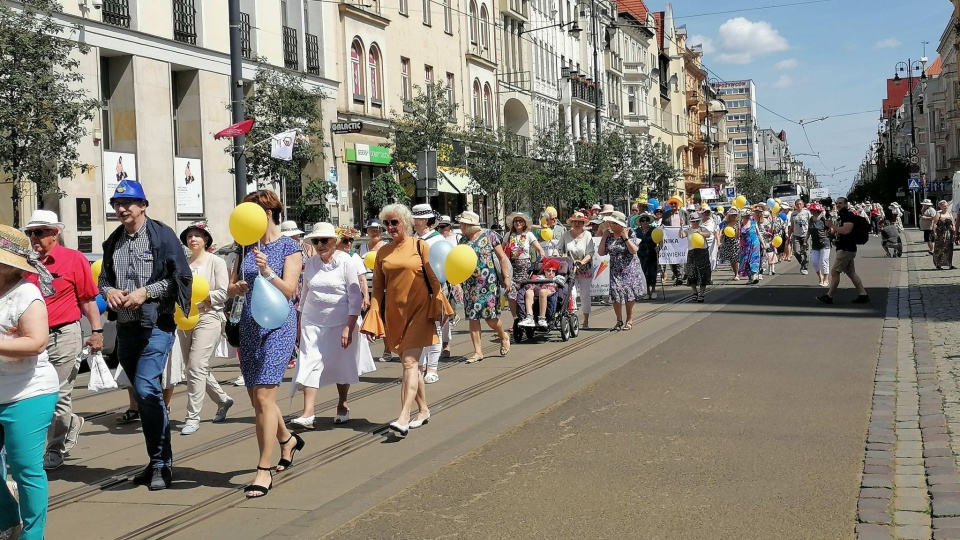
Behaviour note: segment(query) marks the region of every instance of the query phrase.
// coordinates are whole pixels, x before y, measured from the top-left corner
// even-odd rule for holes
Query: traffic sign
[[[736,189],[733,187],[727,187],[726,190],[726,194],[727,198],[732,198],[736,197]]]
[[[912,191],[918,191],[921,189],[920,182],[918,179],[914,178],[910,178],[908,182],[908,188]]]
[[[918,156],[914,155],[910,156],[910,163],[912,164],[916,164],[920,161]]]
[[[917,156],[919,153],[919,149],[916,147],[912,147],[910,150],[910,155],[913,156]]]

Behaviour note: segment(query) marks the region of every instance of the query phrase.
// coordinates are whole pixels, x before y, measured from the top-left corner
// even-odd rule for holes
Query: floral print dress
[[[605,251],[610,257],[610,282],[609,293],[612,302],[619,304],[641,300],[647,294],[645,278],[639,258],[628,250],[626,242],[630,242],[639,245],[635,232],[629,228],[629,239],[616,238],[609,236],[606,241]]]
[[[483,230],[476,240],[469,240],[465,237],[461,240],[462,244],[469,245],[477,254],[478,259],[476,272],[462,284],[465,312],[468,320],[486,320],[498,318],[499,314],[499,301],[501,294],[500,277],[497,272],[494,260],[496,256],[495,247],[502,244],[499,238],[493,231]]]

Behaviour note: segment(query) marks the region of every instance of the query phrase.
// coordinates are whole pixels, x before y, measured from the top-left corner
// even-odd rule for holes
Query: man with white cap
[[[60,384],[59,394],[52,421],[47,433],[47,445],[44,457],[44,469],[53,470],[63,465],[65,456],[76,444],[84,419],[72,412],[72,393],[78,372],[76,358],[85,344],[93,352],[101,351],[103,343],[103,329],[96,299],[99,291],[93,279],[89,263],[82,253],[59,244],[59,237],[65,227],[54,211],[36,209],[23,230],[29,238],[32,247],[40,256],[40,260],[53,276],[54,295],[44,298],[48,314],[49,340],[46,349],[50,362],[57,371]],[[81,315],[87,317],[92,331],[91,336],[83,343],[80,326]],[[36,284],[40,278],[37,274],[27,273],[25,279]]]
[[[439,219],[439,214],[433,210],[430,204],[417,204],[412,209],[415,238],[424,240],[430,248],[438,242],[444,241],[442,234],[434,229]],[[425,371],[424,382],[428,385],[439,381],[438,371],[439,361],[443,348],[443,334],[438,328],[439,342],[434,345],[424,347],[421,354],[420,362],[421,370]],[[440,282],[444,288],[446,293],[446,282]],[[422,257],[428,258],[429,254],[421,254]]]
[[[919,228],[923,233],[923,241],[927,243],[929,254],[933,254],[934,241],[933,234],[933,221],[937,214],[930,199],[924,199],[921,203],[921,209],[919,219]]]

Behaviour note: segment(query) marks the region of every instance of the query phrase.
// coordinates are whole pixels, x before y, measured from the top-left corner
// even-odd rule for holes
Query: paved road
[[[292,470],[276,478],[276,488],[265,499],[245,502],[237,489],[249,480],[256,456],[251,409],[239,400],[225,425],[204,424],[194,437],[173,436],[177,470],[174,489],[154,494],[128,483],[128,473],[143,464],[142,438],[135,427],[116,427],[109,413],[124,405],[122,392],[80,399],[77,408],[91,419],[66,467],[51,473],[51,512],[47,537],[122,538],[410,538],[852,538],[887,284],[892,266],[874,242],[858,262],[875,303],[864,306],[848,304],[854,293],[846,287],[833,306],[819,306],[814,276],[800,276],[794,265],[778,265],[788,274],[765,280],[759,288],[731,282],[710,293],[706,304],[685,303],[687,289],[669,288],[666,300],[638,305],[638,323],[631,332],[586,331],[572,341],[515,346],[508,358],[489,357],[476,367],[451,362],[441,372],[441,383],[428,388],[434,420],[401,442],[383,428],[396,412],[398,365],[384,365],[353,390],[354,423],[342,429],[331,426],[332,402],[319,405],[318,414],[326,418],[317,431],[306,435],[307,447]],[[595,325],[610,328],[614,318],[608,309],[591,318]],[[228,363],[215,371],[219,380],[235,378],[236,369]],[[174,400],[174,419],[183,416],[183,397]],[[281,404],[285,412],[296,412],[299,398]],[[467,352],[463,333],[457,351]],[[239,399],[242,389],[229,389]]]

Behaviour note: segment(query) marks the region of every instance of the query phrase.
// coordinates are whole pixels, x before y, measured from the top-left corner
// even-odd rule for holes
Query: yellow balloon
[[[733,202],[733,205],[739,209],[745,208],[746,204],[746,200],[745,196],[741,195],[738,195]]]
[[[462,283],[474,274],[477,268],[478,258],[474,249],[467,245],[458,245],[451,250],[446,259],[444,267],[448,283],[455,285]]]
[[[691,245],[695,248],[702,248],[705,244],[705,240],[703,236],[698,232],[694,232],[690,237],[690,241]]]
[[[780,211],[781,207],[779,203],[778,203],[776,204],[775,204],[772,210],[773,215],[774,214],[778,214]]]
[[[776,203],[780,203],[782,202],[780,198],[776,198],[775,201]]]
[[[175,314],[174,319],[177,326],[180,330],[187,331],[191,330],[196,327],[199,322],[200,315],[196,305],[191,305],[190,316],[185,316],[179,305],[175,306]]]
[[[775,236],[772,240],[772,242],[773,246],[778,248],[782,245],[783,239],[779,236]]]
[[[364,264],[366,268],[372,270],[374,267],[376,261],[377,251],[369,251],[364,257]]]
[[[716,212],[720,214],[724,213],[724,207],[720,206],[718,206],[716,210]]]
[[[728,237],[729,238],[733,238],[736,236],[736,232],[734,228],[729,226],[726,226],[723,231],[724,235]]]
[[[235,241],[239,244],[244,246],[254,244],[262,238],[267,229],[267,218],[265,210],[257,204],[250,202],[244,202],[237,206],[231,214],[229,220],[229,229]]]
[[[656,228],[651,233],[651,238],[655,243],[660,244],[663,240],[664,233],[662,229]]]
[[[541,228],[540,231],[540,236],[542,240],[547,241],[551,241],[554,237],[553,230],[549,228]]]
[[[101,259],[94,262],[91,266],[91,270],[94,283],[96,284],[99,282],[99,278],[102,270],[103,260]]]
[[[208,280],[202,276],[198,275],[194,275],[193,278],[191,296],[191,301],[195,304],[202,302],[207,299],[210,293],[210,286]]]

